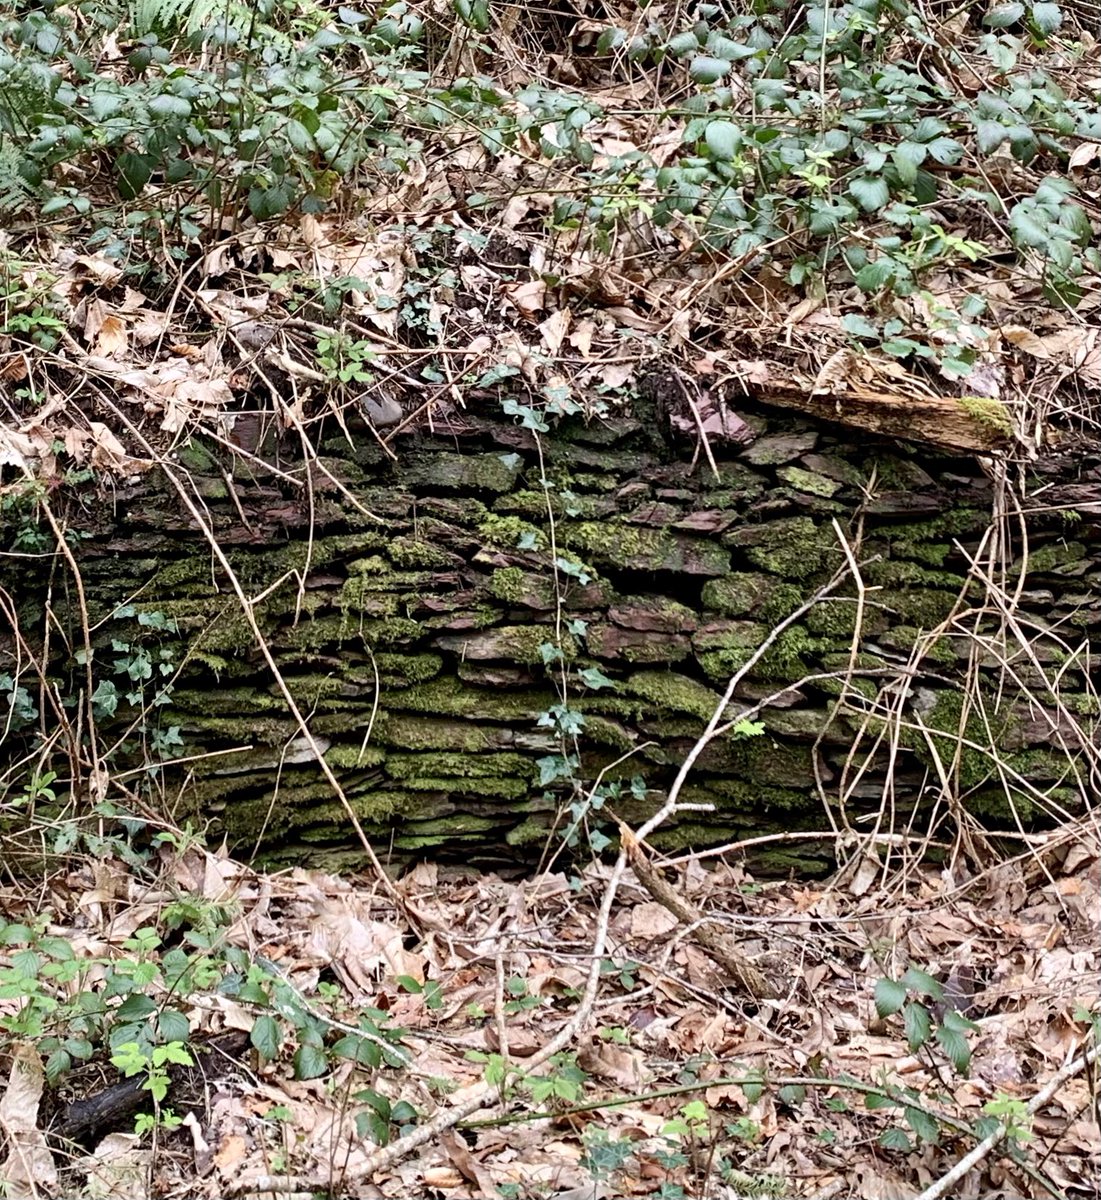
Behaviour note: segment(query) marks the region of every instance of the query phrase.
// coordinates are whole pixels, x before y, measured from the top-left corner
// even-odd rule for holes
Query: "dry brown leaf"
[[[1068,164],[1070,170],[1086,166],[1096,159],[1101,158],[1101,144],[1093,142],[1081,142],[1070,154]]]
[[[1002,333],[1006,340],[1027,353],[1039,358],[1049,359],[1052,355],[1044,339],[1026,327],[1014,325],[1008,325],[1002,327]]]
[[[609,363],[599,368],[599,377],[603,385],[610,390],[622,387],[635,377],[636,363]]]
[[[631,911],[630,936],[634,938],[649,940],[662,937],[678,927],[678,920],[666,907],[657,902],[649,901],[634,906]]]
[[[133,1134],[113,1133],[104,1138],[90,1157],[78,1160],[77,1167],[88,1174],[85,1195],[94,1200],[142,1200],[150,1195],[150,1172],[152,1161],[152,1149],[142,1146],[140,1138]]]
[[[639,1051],[601,1039],[594,1039],[578,1053],[578,1064],[587,1072],[612,1081],[625,1090],[640,1089],[646,1077],[645,1057]]]
[[[543,310],[545,302],[546,284],[540,279],[535,279],[502,288],[505,294],[521,315],[530,320],[534,320],[536,314]]]
[[[128,341],[127,328],[123,320],[115,314],[108,314],[103,318],[93,346],[95,353],[108,357],[116,357],[128,350]]]
[[[557,355],[561,348],[562,343],[570,326],[571,316],[569,309],[559,309],[539,324],[538,328],[545,343],[552,354]]]
[[[6,1136],[8,1155],[0,1165],[0,1180],[6,1189],[5,1194],[13,1199],[40,1195],[38,1188],[56,1192],[58,1178],[52,1155],[43,1133],[38,1129],[39,1105],[43,1094],[45,1079],[41,1056],[33,1043],[20,1042],[10,1049],[11,1062],[6,1089],[0,1099],[0,1128]]]
[[[213,1164],[224,1178],[232,1178],[236,1175],[238,1166],[244,1159],[248,1150],[248,1145],[245,1138],[238,1134],[231,1134],[222,1138],[213,1156]]]

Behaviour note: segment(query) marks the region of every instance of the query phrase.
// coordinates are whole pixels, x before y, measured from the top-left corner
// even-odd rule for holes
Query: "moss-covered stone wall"
[[[896,816],[937,802],[937,755],[974,811],[995,824],[1042,819],[1028,788],[1013,787],[1016,816],[990,756],[971,746],[956,755],[959,729],[1061,804],[1074,806],[1078,784],[1066,771],[1081,729],[1052,735],[1055,703],[1031,661],[1018,651],[1008,670],[994,648],[977,664],[965,628],[996,636],[999,627],[978,584],[967,588],[968,562],[990,525],[991,480],[976,464],[868,441],[784,415],[755,415],[750,445],[716,450],[718,476],[691,445],[670,445],[651,425],[631,418],[566,424],[541,437],[543,469],[531,432],[474,416],[445,437],[424,431],[395,439],[392,462],[367,432],[326,435],[320,446],[325,471],[306,469],[290,445],[257,447],[282,473],[224,461],[215,448],[194,441],[180,456],[240,580],[261,601],[256,611],[282,673],[382,855],[454,854],[489,862],[538,852],[557,803],[539,783],[538,760],[559,748],[539,716],[558,700],[542,647],[557,640],[569,669],[571,705],[585,713],[580,772],[588,779],[630,750],[618,773],[643,776],[651,795],[625,809],[634,817],[657,803],[732,673],[844,560],[834,520],[858,555],[867,595],[855,660],[856,590],[850,583],[785,631],[738,693],[746,703],[814,675],[763,713],[764,734],[716,742],[703,756],[687,797],[716,807],[658,836],[667,847],[828,825],[817,778],[834,804],[844,792],[849,818],[878,807],[889,771]],[[98,670],[111,674],[112,641],[144,645],[182,670],[153,723],[179,727],[187,766],[168,769],[166,794],[235,843],[282,861],[353,861],[359,852],[345,818],[279,695],[229,587],[179,499],[156,473],[128,491],[75,501],[68,515],[96,629]],[[1062,467],[1028,521],[1028,576],[1020,603],[1043,662],[1060,667],[1059,694],[1092,738],[1097,714],[1081,643],[1101,651],[1100,472],[1090,463]],[[24,634],[41,644],[45,595],[73,647],[79,644],[73,589],[58,561],[0,559],[1,582],[18,598]],[[859,777],[851,753],[882,731],[890,702],[902,715],[900,755],[879,754]],[[880,695],[925,632],[970,609],[915,665],[907,687]],[[826,843],[768,850],[766,868],[816,868],[829,858]],[[174,619],[180,637],[110,615],[124,603]],[[586,690],[577,672],[596,665],[616,686]],[[551,552],[583,567],[582,579],[559,573],[557,595]],[[73,669],[54,630],[58,678]],[[870,674],[853,677],[837,707],[850,659]],[[1009,524],[1001,531],[1021,554],[1020,528]],[[962,700],[968,678],[985,711]],[[109,729],[134,712],[123,703]]]

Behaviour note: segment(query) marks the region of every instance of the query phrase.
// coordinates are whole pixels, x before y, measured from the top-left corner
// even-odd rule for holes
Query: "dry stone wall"
[[[760,736],[723,738],[704,753],[685,798],[715,805],[658,836],[670,848],[855,821],[888,798],[896,825],[919,830],[951,791],[992,828],[1043,823],[1047,806],[1077,807],[1087,789],[1098,706],[1083,648],[1101,651],[1101,472],[1095,457],[1029,467],[1036,511],[998,526],[1012,560],[1029,551],[1017,622],[1035,649],[998,651],[1001,622],[983,587],[967,583],[970,558],[989,536],[994,484],[977,463],[884,444],[776,412],[745,415],[754,436],[745,446],[714,447],[718,475],[690,442],[673,444],[646,420],[567,422],[541,437],[504,421],[470,418],[458,430],[396,437],[394,462],[366,430],[324,436],[320,464],[307,472],[292,446],[255,445],[279,470],[233,465],[198,439],[179,454],[237,574],[253,596],[268,592],[256,611],[279,665],[379,853],[402,859],[429,854],[497,863],[535,858],[553,820],[557,797],[540,784],[540,760],[561,748],[540,718],[558,699],[543,647],[558,641],[569,667],[571,705],[584,713],[579,772],[587,780],[631,752],[611,774],[644,778],[646,799],[625,797],[617,811],[635,819],[654,808],[728,681],[776,625],[845,563],[835,522],[859,558],[866,591],[857,646],[857,592],[851,581],[784,632],[737,693],[744,705],[798,684],[762,713]],[[162,478],[151,474],[140,487],[70,512],[103,663],[120,626],[110,615],[124,600],[174,619],[180,638],[147,627],[132,634],[183,667],[157,722],[179,728],[188,764],[167,770],[164,794],[244,852],[256,847],[275,861],[350,864],[359,854],[350,828],[266,669],[239,608],[188,514]],[[78,646],[73,591],[57,561],[39,573],[4,558],[4,583],[18,599],[23,630],[40,634],[44,595]],[[832,861],[828,842],[774,845],[756,853],[758,870],[820,870]],[[551,550],[586,569],[581,579],[560,573],[561,621]],[[616,686],[584,689],[577,673],[596,665]],[[920,637],[949,620],[947,631],[914,660]],[[977,658],[972,632],[991,643]]]

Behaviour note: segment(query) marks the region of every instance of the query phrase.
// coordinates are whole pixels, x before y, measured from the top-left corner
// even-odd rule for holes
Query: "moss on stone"
[[[739,616],[751,614],[768,599],[776,585],[775,579],[767,575],[741,572],[735,572],[719,578],[707,580],[703,586],[701,597],[703,608],[713,610],[727,616]]]
[[[191,436],[186,442],[176,448],[176,456],[180,464],[191,475],[210,475],[219,473],[219,467],[217,459],[210,449],[199,439]]]
[[[526,794],[530,785],[525,779],[484,777],[471,777],[460,782],[448,777],[417,777],[403,779],[403,785],[415,792],[442,792],[451,795],[461,804],[463,797],[514,799]]]
[[[384,685],[397,686],[405,686],[422,682],[438,676],[443,667],[443,659],[440,655],[429,652],[417,654],[402,654],[391,652],[380,652],[376,657],[376,663],[381,680]]]
[[[700,575],[724,576],[729,570],[729,554],[713,542],[678,537],[664,530],[657,530],[614,521],[566,523],[560,529],[561,544],[592,559],[597,565],[626,570],[661,572],[667,571]]]
[[[548,501],[556,519],[561,520],[568,518],[590,518],[596,515],[597,505],[591,496],[572,494],[566,499],[559,490],[551,489],[545,490],[521,489],[499,499],[494,506],[497,512],[505,514],[511,513],[530,518],[541,523],[547,519]]]
[[[536,844],[545,840],[548,834],[549,828],[548,822],[535,817],[527,817],[524,821],[506,833],[505,838],[507,844],[514,847],[520,847]]]
[[[400,567],[421,569],[448,566],[452,564],[452,556],[430,542],[411,536],[399,536],[391,539],[386,548],[386,554],[394,564]]]
[[[436,720],[389,712],[379,724],[375,739],[380,744],[410,751],[432,751],[483,752],[494,748],[491,731],[471,722]]]
[[[428,821],[408,821],[404,827],[408,832],[395,838],[395,845],[403,847],[412,842],[424,843],[425,837],[432,837],[447,841],[457,837],[472,837],[477,834],[489,833],[499,829],[499,820],[494,817],[482,817],[460,813],[449,817]]]
[[[396,710],[462,717],[472,720],[491,720],[505,723],[534,721],[555,702],[555,694],[548,689],[515,691],[500,689],[492,691],[484,688],[467,686],[454,676],[444,675],[387,697],[387,706]]]
[[[252,744],[258,742],[265,745],[286,744],[298,731],[297,723],[290,717],[280,718],[260,714],[252,710],[246,710],[250,715],[234,717],[223,715],[198,717],[194,714],[178,713],[170,709],[166,714],[166,719],[181,727],[185,739],[200,732],[205,736],[233,744]]]
[[[748,561],[761,569],[785,578],[803,580],[822,570],[827,564],[831,552],[836,553],[828,539],[810,518],[801,516],[769,521],[766,525],[743,527],[729,531],[723,537],[724,543],[743,550]]]
[[[337,598],[337,605],[344,613],[379,618],[394,617],[400,613],[402,597],[397,593],[392,594],[380,591],[378,581],[361,574],[353,574],[344,582]]]
[[[367,769],[377,766],[387,761],[387,753],[380,748],[369,744],[365,747],[361,744],[334,743],[325,752],[324,757],[331,766],[344,770]]]
[[[423,496],[418,499],[418,512],[437,518],[448,523],[452,522],[460,526],[475,526],[489,514],[485,504],[470,496],[454,497]]]
[[[872,585],[893,587],[906,586],[922,586],[953,589],[958,592],[963,589],[967,581],[965,576],[956,572],[927,568],[906,559],[886,559],[867,563],[862,571],[865,582]]]
[[[928,634],[928,630],[921,631],[914,625],[894,625],[876,635],[878,643],[908,656],[917,644],[919,638]],[[927,639],[925,657],[931,661],[946,666],[953,666],[957,662],[958,652],[953,638],[948,635],[938,637],[930,643]]]
[[[150,582],[148,594],[155,596],[163,594],[174,598],[195,593],[209,595],[214,589],[211,564],[207,556],[197,555],[185,555],[157,567]],[[200,585],[196,588],[188,587],[192,584]]]
[[[622,486],[622,478],[615,475],[604,473],[578,473],[572,480],[573,486],[593,492],[612,492]],[[590,500],[587,505],[582,503],[575,503],[571,501],[568,505],[568,509],[577,510],[569,512],[570,516],[585,516],[585,507],[596,508]]]
[[[515,566],[493,570],[487,589],[492,596],[508,603],[516,603],[525,592],[527,585],[526,579],[527,573],[520,568]]]
[[[751,622],[736,622],[737,627],[694,639],[698,661],[708,677],[718,682],[724,682],[744,665],[769,634],[769,626]],[[790,682],[802,677],[810,669],[804,655],[815,653],[828,644],[828,640],[812,637],[805,626],[793,625],[783,631],[753,669],[753,678]]]
[[[637,744],[637,740],[625,727],[603,716],[585,713],[585,728],[582,737],[583,742],[591,742],[599,745],[608,746],[618,751],[626,751],[634,748]],[[576,707],[576,700],[570,703]]]
[[[500,493],[511,491],[522,463],[516,455],[499,453],[471,454],[434,452],[424,454],[402,465],[403,482],[412,487],[423,486],[435,490],[454,491],[464,494],[481,492]]]
[[[791,465],[780,467],[777,472],[778,477],[790,485],[795,490],[828,499],[835,495],[841,489],[841,484],[821,474],[796,466]]]
[[[851,638],[856,630],[858,610],[855,598],[831,596],[823,600],[808,611],[804,619],[804,623],[809,633],[834,640]],[[865,608],[863,631],[869,633],[869,622],[875,623],[876,614],[874,609]]]
[[[958,759],[958,778],[961,789],[968,790],[978,787],[993,776],[996,770],[991,752],[982,748],[992,743],[994,747],[1006,744],[1016,721],[1006,707],[999,710],[996,694],[986,697],[986,714],[977,713],[974,703],[967,702],[963,691],[943,690],[938,693],[932,708],[925,716],[924,723],[931,732],[940,762],[947,770]],[[902,740],[912,748],[920,760],[931,767],[935,765],[928,744],[919,731],[903,731]],[[964,703],[967,703],[967,721],[963,726]],[[971,744],[961,744],[960,738]],[[937,736],[937,731],[942,731],[943,736]]]
[[[910,558],[936,566],[942,566],[952,551],[951,539],[980,534],[990,523],[990,512],[965,506],[954,506],[945,512],[922,521],[904,523],[893,527],[889,533],[892,556]]]
[[[426,777],[442,778],[451,777],[449,786],[454,787],[456,782],[477,778],[511,778],[530,783],[534,770],[532,760],[523,755],[506,751],[487,752],[472,754],[439,751],[432,753],[413,754],[393,753],[387,758],[387,774],[402,781]]]
[[[1027,560],[1020,565],[1026,565],[1030,576],[1046,573],[1067,565],[1080,562],[1087,557],[1087,549],[1081,541],[1063,541],[1048,544],[1030,551]]]
[[[477,530],[481,538],[491,545],[514,550],[523,542],[530,543],[530,549],[541,550],[546,546],[546,538],[541,528],[518,517],[494,512],[487,515],[478,523]]]
[[[708,789],[718,800],[719,809],[743,812],[756,818],[779,814],[810,811],[818,807],[819,801],[811,786],[777,787],[768,771],[768,760],[777,751],[777,744],[767,737],[763,739],[762,752],[744,760],[746,773],[762,769],[765,774],[743,778],[714,777],[708,780]],[[797,779],[805,763],[808,772],[813,770],[809,753],[783,763],[783,769],[789,778],[794,774]],[[813,781],[813,773],[808,778]]]
[[[1063,702],[1069,711],[1081,716],[1096,716],[1101,715],[1101,701],[1096,694],[1090,693],[1063,694]]]
[[[956,606],[959,594],[926,587],[913,588],[893,589],[884,588],[875,593],[876,604],[895,614],[907,624],[919,626],[927,630],[939,626],[949,615]]]
[[[497,661],[528,664],[540,664],[544,662],[543,648],[554,643],[554,629],[548,625],[518,625],[514,626],[501,626],[478,632],[448,634],[437,638],[436,643],[439,647],[460,654],[466,659],[478,661]],[[567,633],[563,633],[557,647],[567,661],[575,657],[578,649],[575,639]]]
[[[278,640],[281,645],[305,651],[317,651],[327,646],[336,646],[349,641],[361,642],[373,646],[385,646],[417,639],[421,634],[421,627],[416,621],[398,616],[380,618],[357,617],[353,611],[344,615],[321,617],[303,621],[296,626],[282,630]]]
[[[700,718],[705,721],[709,720],[722,697],[703,684],[689,677],[671,672],[650,671],[633,673],[624,683],[624,689],[630,694],[646,701],[660,712],[686,713]]]

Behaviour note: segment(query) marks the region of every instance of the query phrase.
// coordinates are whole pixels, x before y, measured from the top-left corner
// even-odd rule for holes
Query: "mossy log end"
[[[324,437],[319,470],[289,459],[289,445],[260,444],[251,465],[194,440],[179,456],[219,541],[247,592],[282,673],[379,852],[402,861],[422,853],[498,862],[535,855],[555,817],[556,797],[540,784],[540,760],[560,749],[540,717],[558,698],[544,659],[561,613],[571,704],[585,714],[580,771],[587,780],[630,751],[616,774],[644,777],[647,800],[622,800],[616,814],[631,821],[651,810],[711,713],[729,675],[846,560],[834,522],[858,553],[867,590],[861,623],[851,583],[786,630],[748,677],[738,696],[746,704],[798,684],[764,711],[761,736],[718,740],[704,752],[684,798],[714,805],[655,838],[666,849],[828,825],[823,803],[842,804],[851,821],[889,796],[899,825],[942,803],[945,783],[983,820],[1010,828],[1044,819],[1042,799],[1074,809],[1087,782],[1073,773],[1083,738],[1096,738],[1097,704],[1080,645],[1101,652],[1101,469],[1095,459],[1050,466],[1049,488],[1028,515],[1027,580],[1018,601],[1032,651],[1009,640],[968,564],[990,526],[991,480],[972,462],[914,451],[799,417],[747,415],[755,436],[746,446],[715,448],[717,469],[634,418],[564,424],[542,438],[543,477],[533,435],[508,423],[471,417],[446,436],[423,431],[394,439],[395,463],[366,430]],[[164,768],[165,792],[245,854],[255,848],[272,861],[352,865],[360,855],[342,810],[284,704],[208,546],[163,476],[155,472],[106,503],[90,496],[73,499],[68,513],[96,637],[95,676],[126,694],[127,663],[146,650],[154,681],[136,681],[148,700],[161,663],[182,664],[167,702],[154,710],[143,737],[177,726],[188,763]],[[55,630],[81,645],[75,592],[61,560],[0,558],[0,582],[16,599],[25,647],[41,648],[49,596],[51,672],[62,695],[75,696],[83,678]],[[831,859],[826,842],[762,851],[758,870],[821,870]],[[595,666],[616,685],[586,690],[580,672]],[[12,671],[21,650],[5,635],[0,673]],[[173,619],[178,635],[147,622],[149,612]],[[123,700],[109,730],[138,714]],[[553,556],[581,566],[556,572]],[[990,640],[979,656],[974,631]]]

